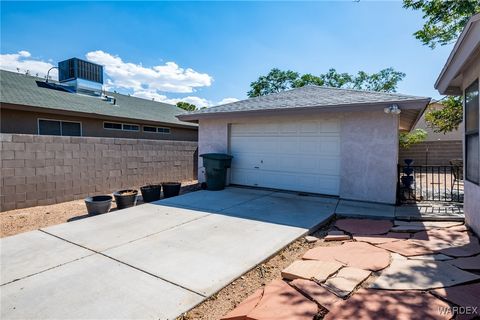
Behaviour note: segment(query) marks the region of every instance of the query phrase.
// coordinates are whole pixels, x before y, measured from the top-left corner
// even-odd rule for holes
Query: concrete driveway
[[[173,319],[207,298],[241,275],[296,239],[329,219],[334,213],[337,199],[305,196],[271,191],[237,188],[228,188],[222,191],[200,191],[160,201],[1,239],[1,319],[45,318],[94,319]]]

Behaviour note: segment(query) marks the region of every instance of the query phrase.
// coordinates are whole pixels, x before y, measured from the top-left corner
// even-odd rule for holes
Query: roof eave
[[[401,105],[401,108],[408,109],[413,109],[424,110],[432,98],[424,98],[420,99],[410,100],[373,102],[366,103],[346,104],[322,106],[310,106],[294,108],[272,109],[265,109],[241,111],[215,112],[216,113],[189,113],[176,116],[180,121],[197,122],[201,119],[214,118],[218,118],[253,115],[267,114],[272,112],[293,113],[298,113],[316,110],[329,111],[358,111],[359,108],[379,109],[391,104],[397,104]]]
[[[197,129],[198,125],[187,123],[183,124],[167,122],[168,121],[159,121],[142,119],[121,117],[117,116],[113,116],[102,114],[82,112],[69,110],[65,110],[29,105],[23,105],[4,102],[0,101],[1,108],[6,109],[14,110],[29,111],[43,113],[53,113],[61,115],[67,115],[80,117],[93,118],[103,119],[108,120],[114,120],[128,122],[135,122],[155,124],[164,125],[172,127],[184,128],[189,129]]]
[[[462,88],[457,84],[452,84],[452,83],[458,77],[460,72],[465,64],[475,53],[479,49],[480,29],[480,14],[476,14],[470,18],[454,46],[450,54],[435,83],[434,87],[438,90],[440,94],[447,95],[462,95]]]

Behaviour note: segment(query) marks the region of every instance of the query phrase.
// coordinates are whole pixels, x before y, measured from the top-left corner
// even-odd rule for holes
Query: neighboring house
[[[428,134],[427,139],[423,142],[411,145],[409,148],[401,148],[399,157],[401,165],[405,159],[414,159],[414,165],[435,165],[446,166],[450,165],[450,160],[463,159],[463,146],[462,148],[463,132],[461,128],[444,134],[435,132],[432,128],[427,125],[425,118],[427,111],[440,110],[445,106],[438,102],[433,102],[427,107],[426,111],[419,120],[414,128],[414,129],[424,129]]]
[[[464,122],[463,129],[465,133],[464,138],[464,210],[467,224],[478,234],[480,234],[480,145],[479,132],[480,122],[479,89],[480,67],[480,14],[477,14],[471,18],[462,32],[453,49],[435,84],[435,88],[442,94],[447,95],[464,95]]]
[[[271,188],[331,195],[347,199],[394,204],[396,199],[398,149],[398,130],[411,130],[431,99],[392,93],[372,92],[314,86],[307,86],[279,93],[249,99],[180,115],[179,120],[199,122],[199,154],[214,152],[230,153],[234,156],[229,176],[230,184]],[[199,179],[203,180],[203,167],[199,160]],[[401,112],[385,113],[399,108]]]
[[[114,137],[144,139],[177,140],[196,141],[198,134],[197,125],[180,121],[175,116],[185,111],[173,105],[153,101],[116,93],[102,91],[103,77],[103,72],[100,66],[77,59],[71,59],[64,62],[76,61],[80,62],[92,69],[100,67],[100,71],[95,74],[91,72],[84,77],[78,70],[72,69],[66,70],[71,72],[70,77],[61,77],[60,82],[50,80],[48,83],[43,79],[28,75],[0,70],[0,108],[1,116],[0,133],[9,133],[103,137]],[[90,81],[83,79],[90,77]]]

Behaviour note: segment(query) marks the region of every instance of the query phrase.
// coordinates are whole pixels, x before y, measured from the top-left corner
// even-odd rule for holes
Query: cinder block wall
[[[83,137],[67,137],[9,134],[0,134],[1,146],[1,162],[0,207],[1,211],[40,205],[46,205],[79,199],[92,195],[112,192],[118,190],[150,183],[169,181],[184,181],[196,179],[197,157],[196,158],[197,142],[185,141],[172,141]]]
[[[450,165],[450,160],[455,159],[462,159],[463,157],[462,141],[433,141],[431,142],[424,142],[413,145],[407,149],[400,148],[399,157],[399,164],[404,164],[404,159],[414,159],[414,165]]]

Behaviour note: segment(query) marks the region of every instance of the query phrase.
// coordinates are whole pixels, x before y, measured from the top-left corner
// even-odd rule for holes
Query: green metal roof
[[[34,107],[88,114],[92,116],[103,116],[125,118],[136,120],[150,121],[182,126],[192,127],[193,128],[198,125],[178,120],[175,116],[185,113],[185,111],[173,105],[116,93],[107,92],[107,95],[112,96],[116,99],[116,106],[100,98],[77,94],[64,92],[46,88],[39,87],[35,81],[44,81],[44,79],[3,70],[0,70],[0,102],[19,105],[25,105]]]

